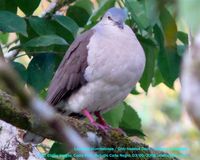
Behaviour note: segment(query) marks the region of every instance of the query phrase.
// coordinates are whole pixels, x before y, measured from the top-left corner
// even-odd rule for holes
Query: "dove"
[[[114,7],[108,10],[99,22],[94,27],[78,36],[70,46],[56,72],[50,84],[46,101],[51,105],[56,107],[60,104],[64,104],[59,110],[69,116],[74,116],[78,115],[87,117],[92,124],[100,129],[104,129],[108,126],[103,118],[102,119],[101,113],[109,110],[114,106],[125,99],[136,84],[140,79],[143,73],[145,65],[145,54],[141,45],[133,31],[125,22],[127,15],[126,10]],[[97,116],[97,121],[94,120],[93,114]]]

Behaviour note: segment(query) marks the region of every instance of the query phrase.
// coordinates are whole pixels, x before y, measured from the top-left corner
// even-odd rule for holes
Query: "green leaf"
[[[66,145],[62,143],[56,142],[54,142],[50,150],[49,149],[49,154],[62,154],[66,153]]]
[[[139,29],[148,29],[149,27],[153,27],[159,19],[159,15],[160,13],[158,4],[157,0],[127,0],[125,4],[125,5],[129,10],[131,14],[132,20],[134,22],[136,22],[139,27]]]
[[[53,18],[54,21],[54,25],[57,35],[59,35],[59,36],[64,38],[67,42],[72,43],[74,40],[77,34],[79,27],[70,17],[65,16],[61,16],[55,15]]]
[[[89,0],[77,0],[74,5],[75,6],[82,8],[86,10],[88,14],[92,14],[93,7],[93,3]]]
[[[0,0],[0,10],[5,10],[15,13],[17,12],[17,5],[16,0]]]
[[[14,69],[15,70],[16,70],[18,74],[19,74],[22,79],[22,81],[23,79],[25,83],[27,79],[27,71],[25,67],[25,66],[18,62],[12,62],[11,64]]]
[[[111,126],[116,128],[119,127],[119,123],[121,122],[121,118],[122,118],[125,107],[124,106],[122,102],[121,104],[119,104],[116,106],[111,110],[103,114],[103,116],[108,124],[112,125]]]
[[[29,22],[31,26],[32,29],[39,35],[46,35],[55,34],[63,38],[68,42],[71,43],[74,39],[76,36],[77,32],[79,28],[77,24],[70,18],[65,16],[58,16],[56,15],[51,18],[53,19],[48,19],[37,17],[31,17],[29,18]]]
[[[35,31],[31,26],[29,20],[29,18],[26,19],[27,25],[27,29],[28,37],[24,37],[23,35],[19,35],[20,42],[21,46],[19,46],[19,49],[26,51],[26,53],[29,57],[33,54],[31,53],[41,52],[54,51],[55,46],[39,47],[31,47],[23,48],[23,45],[27,42],[33,39],[38,37],[39,35],[39,34],[35,32]],[[14,48],[16,47],[11,48],[10,50]]]
[[[7,33],[1,33],[0,36],[0,41],[2,44],[6,44],[7,43],[9,34]]]
[[[32,18],[31,16],[28,20],[30,24],[30,25],[35,32],[39,35],[44,35],[55,34],[56,32],[53,25],[51,21],[47,19],[34,16]]]
[[[164,49],[165,45],[164,47],[165,44],[164,43],[164,37],[163,33],[161,29],[158,25],[155,25],[154,27],[154,31],[155,39],[157,42],[159,46],[159,47]]]
[[[157,0],[144,0],[142,1],[141,1],[145,7],[145,12],[149,22],[151,25],[151,26],[155,26],[153,25],[159,20],[159,16],[160,12],[158,8],[158,4]]]
[[[165,42],[165,46],[168,47],[172,47],[176,45],[177,35],[177,27],[176,22],[174,18],[166,8],[163,8],[161,11],[160,15],[160,19],[164,34]]]
[[[29,19],[25,19],[27,26],[27,31],[28,37],[26,37],[20,34],[19,35],[20,44],[23,44],[34,38],[38,37],[39,36],[32,28],[28,20]]]
[[[26,27],[26,23],[24,19],[16,15],[11,12],[5,11],[0,11],[0,31],[5,32],[15,32],[23,34],[25,36],[27,36]]]
[[[18,7],[28,16],[32,15],[35,10],[36,10],[40,3],[40,0],[17,0]]]
[[[103,114],[103,116],[108,124],[109,124],[113,127],[120,128],[126,132],[129,136],[135,136],[144,137],[144,135],[141,128],[141,121],[135,110],[124,102],[123,102],[114,107],[112,110],[107,112]]]
[[[84,27],[84,26],[87,22],[89,18],[92,13],[93,5],[91,1],[89,0],[77,0],[73,6],[70,6],[67,12],[67,16],[71,17],[80,27]]]
[[[153,76],[152,85],[154,87],[158,85],[163,82],[164,82],[164,80],[158,66],[158,63],[155,67],[154,78]]]
[[[45,54],[41,54],[34,56],[34,57],[29,64],[27,69],[28,75],[27,79],[27,83],[33,87],[37,92],[38,93],[39,93],[44,89],[48,87],[51,80],[56,69],[58,65],[58,63],[56,59],[56,55],[54,54],[47,53]]]
[[[168,48],[165,50],[160,50],[160,52],[158,58],[158,63],[163,79],[164,77],[165,83],[168,87],[173,88],[173,84],[176,79],[178,78],[180,69],[181,58],[177,53],[177,48]]]
[[[187,48],[187,46],[183,45],[178,45],[177,48],[178,55],[182,57],[185,53]]]
[[[130,93],[134,95],[139,95],[140,94],[139,90],[138,92],[135,86]]]
[[[142,131],[141,126],[141,120],[138,115],[136,111],[130,106],[124,102],[124,104],[123,102],[125,108],[124,111],[123,116],[119,125],[120,128],[124,130],[127,134],[129,136],[136,136],[143,137],[145,136]]]
[[[177,34],[177,37],[183,44],[188,45],[188,34],[187,34],[183,32],[179,31]]]
[[[79,27],[74,21],[74,19],[73,21],[70,17],[64,16],[60,16],[57,15],[53,16],[53,19],[66,29],[70,32],[71,32],[74,38],[75,38],[78,31]]]
[[[158,58],[158,65],[160,72],[161,73],[164,80],[164,82],[168,87],[173,88],[173,84],[176,79],[179,75],[181,58],[178,54],[177,49],[177,48],[176,44],[172,44],[176,46],[169,46],[165,47],[164,44],[164,37],[162,32],[160,28],[159,28],[157,24],[154,28],[155,38],[157,41],[160,47]]]
[[[71,44],[74,40],[74,37],[72,33],[57,22],[56,21],[52,21],[53,24],[55,28],[56,34],[57,35],[63,38],[69,43]]]
[[[150,85],[153,79],[154,73],[155,64],[156,56],[158,52],[158,48],[157,47],[153,41],[149,39],[145,39],[141,37],[139,37],[139,40],[145,52],[146,58],[145,71],[144,69],[143,75],[140,81],[140,84],[143,89],[147,92]]]
[[[145,29],[150,25],[149,22],[148,18],[145,12],[145,8],[144,4],[142,4],[143,2],[136,0],[126,0],[125,3],[125,5],[128,9],[130,11],[133,22],[136,22],[139,27],[139,28],[144,29]]]
[[[47,153],[50,155],[55,155],[55,157],[48,157],[45,159],[50,160],[58,160],[59,157],[60,159],[59,155],[63,154],[67,154],[66,151],[66,145],[62,143],[56,142],[54,142],[49,152]],[[70,157],[69,160],[71,159]]]
[[[30,56],[41,53],[52,52],[54,53],[63,55],[67,50],[68,49],[68,45],[49,45],[51,46],[39,47],[30,47],[24,48],[18,47],[22,50],[23,50]]]
[[[102,17],[109,8],[113,7],[116,1],[117,0],[106,0],[108,1],[104,1],[100,6],[96,12],[90,17],[90,21],[92,22],[96,22],[100,17]]]
[[[24,44],[23,45],[22,47],[24,48],[31,47],[46,47],[52,45],[68,45],[68,43],[62,38],[56,35],[45,35],[43,36],[37,37],[33,39],[32,39]]]
[[[56,35],[46,35],[42,36],[34,38],[23,44],[22,43],[21,49],[22,49],[29,52],[37,53],[48,52],[58,52],[65,53],[68,47],[68,43],[62,38]]]

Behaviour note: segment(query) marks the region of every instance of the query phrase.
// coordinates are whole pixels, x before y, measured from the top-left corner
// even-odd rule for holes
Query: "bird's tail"
[[[42,143],[42,142],[45,138],[43,137],[28,131],[23,135],[23,141],[26,143],[30,143],[37,144]],[[73,117],[77,119],[82,119],[85,117],[81,114],[77,113],[67,113],[67,116]],[[65,114],[66,116],[66,113]]]
[[[30,143],[37,144],[41,143],[45,138],[43,137],[28,131],[24,134],[23,139],[23,141],[26,143]]]
[[[25,131],[27,132],[23,135],[23,141],[26,143],[38,144],[42,142],[45,138],[41,136],[36,134],[29,131]],[[33,117],[34,121],[35,120],[33,125],[36,127],[41,123],[41,119],[39,118],[35,115]]]

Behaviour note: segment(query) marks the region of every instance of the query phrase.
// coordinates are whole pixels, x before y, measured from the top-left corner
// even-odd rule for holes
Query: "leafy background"
[[[17,56],[11,59],[11,63],[14,69],[19,73],[25,84],[34,88],[41,98],[45,98],[49,84],[64,54],[77,35],[78,35],[94,26],[108,9],[114,6],[122,7],[126,7],[129,13],[126,24],[130,26],[136,34],[145,51],[147,60],[145,70],[140,82],[123,103],[119,104],[119,106],[104,114],[106,121],[114,127],[120,127],[130,136],[136,136],[144,139],[153,146],[158,147],[192,147],[185,153],[190,155],[186,158],[191,160],[197,158],[198,153],[196,148],[200,147],[200,143],[197,141],[199,134],[188,118],[179,100],[180,86],[179,77],[181,60],[188,45],[188,26],[194,34],[198,31],[199,19],[198,14],[200,5],[198,0],[192,0],[189,2],[186,0],[173,1],[159,0],[70,0],[66,1],[66,7],[61,8],[59,13],[42,14],[49,4],[48,0],[0,0],[0,40],[6,58],[10,53],[19,52]],[[55,153],[62,151],[62,144],[45,141],[49,145],[53,143],[49,153]],[[41,150],[45,148],[43,145],[39,145]]]

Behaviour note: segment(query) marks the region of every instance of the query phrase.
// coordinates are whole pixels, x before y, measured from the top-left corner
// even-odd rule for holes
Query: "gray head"
[[[124,27],[124,23],[127,17],[127,13],[125,9],[122,9],[114,7],[112,8],[111,8],[107,11],[103,17],[102,22],[104,23],[102,24],[107,24],[116,26],[120,28],[121,29],[125,28]]]

